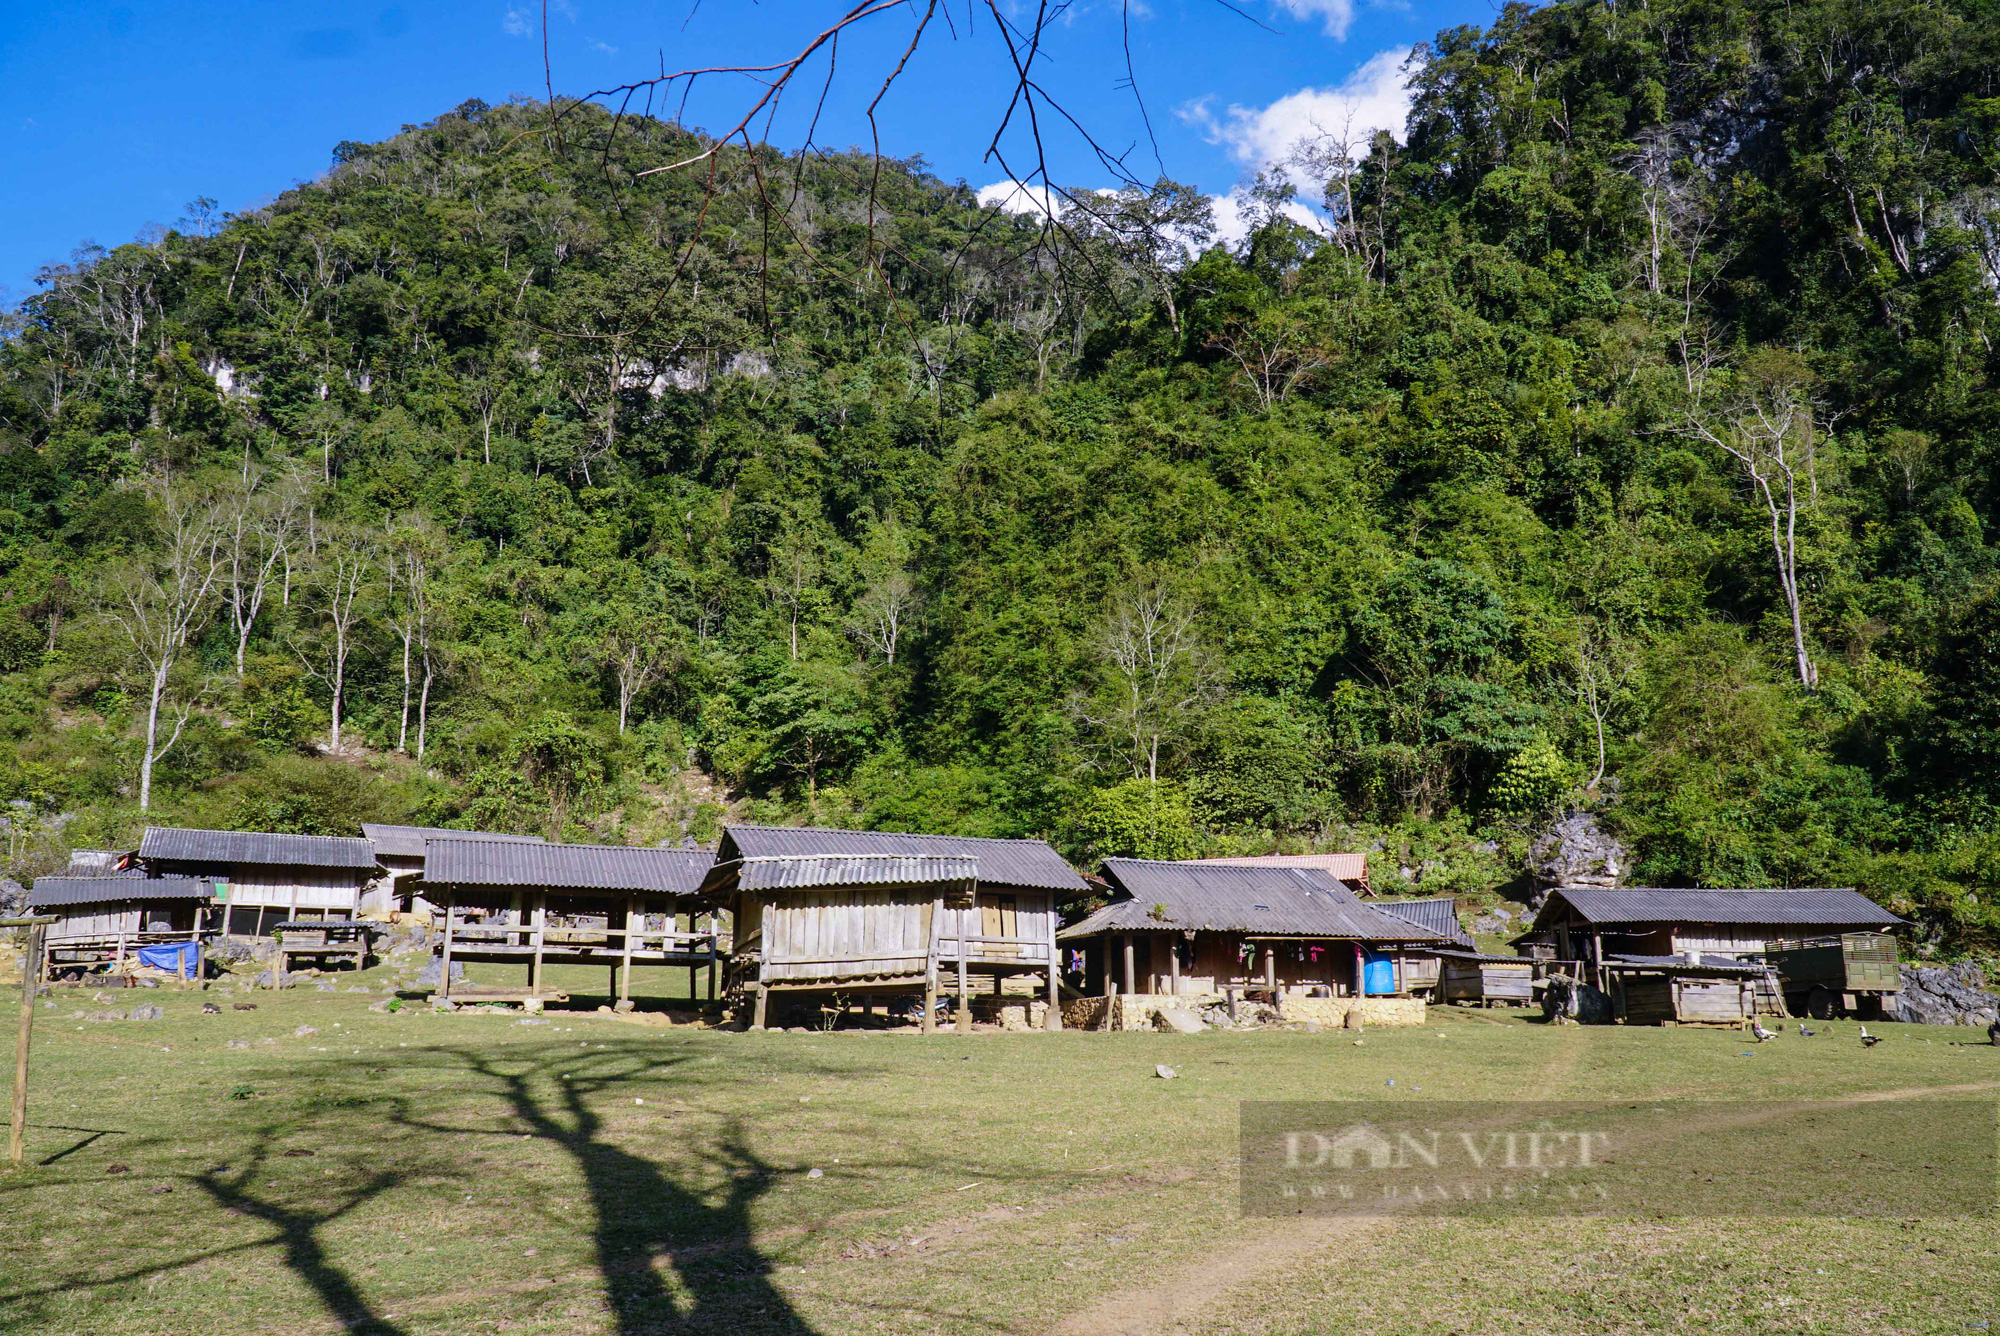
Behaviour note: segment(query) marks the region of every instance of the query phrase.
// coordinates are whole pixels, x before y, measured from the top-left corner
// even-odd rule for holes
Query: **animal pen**
[[[642,966],[685,967],[692,1000],[705,970],[712,1000],[720,961],[715,923],[701,918],[694,895],[714,857],[697,850],[536,843],[508,840],[429,838],[421,893],[443,909],[437,1000],[518,1002],[533,1010],[548,1002],[568,1001],[567,994],[548,985],[544,970],[550,963],[607,967],[611,991],[621,1009],[630,1005],[633,969]],[[520,986],[477,986],[452,979],[453,964],[470,960],[520,964],[526,975]]]
[[[1700,1025],[1741,1028],[1760,1012],[1759,993],[1767,972],[1762,965],[1738,963],[1715,958],[1689,961],[1666,958],[1618,958],[1602,964],[1601,973],[1615,1019],[1633,1025]]]
[[[91,877],[45,877],[34,880],[28,902],[34,914],[54,917],[45,929],[40,960],[29,964],[48,975],[74,970],[90,970],[107,963],[117,972],[143,948],[198,942],[208,933],[212,891],[209,883],[191,878],[148,878],[136,870]]]
[[[1003,995],[1010,981],[1023,980],[1046,995],[1045,1027],[1061,1028],[1057,942],[1057,899],[1085,892],[1087,884],[1042,841],[733,825],[725,832],[703,896],[734,915],[728,988],[749,1003],[753,1030],[767,1026],[773,994],[852,997],[871,1007],[875,998],[921,993],[923,1029],[933,1029],[940,991],[956,995],[958,1029],[969,1029],[975,988]]]

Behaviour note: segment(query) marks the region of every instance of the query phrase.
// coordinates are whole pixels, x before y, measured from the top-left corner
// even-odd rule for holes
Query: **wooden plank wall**
[[[881,974],[921,974],[926,967],[930,947],[925,935],[924,907],[936,899],[932,887],[853,887],[834,890],[775,892],[762,918],[762,977],[765,981],[845,978]]]
[[[56,910],[61,916],[58,922],[48,926],[46,940],[50,944],[57,944],[66,940],[84,937],[115,936],[119,934],[134,934],[145,931],[140,908],[136,906],[117,907],[97,905],[93,906],[77,906],[70,910]]]

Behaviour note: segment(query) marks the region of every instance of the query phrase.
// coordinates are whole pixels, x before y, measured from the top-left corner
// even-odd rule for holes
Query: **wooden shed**
[[[1255,864],[1111,859],[1102,870],[1116,898],[1060,934],[1060,941],[1084,950],[1086,980],[1099,980],[1104,993],[1163,995],[1220,994],[1232,989],[1340,997],[1406,992],[1407,946],[1437,946],[1442,934],[1362,902],[1348,883],[1320,869]],[[1370,986],[1367,970],[1372,963],[1379,986]]]
[[[1532,1004],[1536,961],[1526,957],[1497,955],[1468,950],[1442,950],[1435,953],[1440,963],[1439,1000],[1457,1004],[1469,1003],[1489,1006],[1495,1004],[1526,1006]]]
[[[29,889],[30,912],[55,916],[57,921],[45,928],[43,968],[48,972],[112,962],[116,968],[141,947],[200,941],[211,928],[212,884],[188,877],[148,878],[138,869],[87,876],[38,877]]]
[[[543,843],[542,837],[379,823],[362,823],[363,837],[371,843],[376,861],[386,874],[369,898],[371,907],[436,914],[443,909],[424,896],[422,881],[426,868],[425,842],[432,838],[477,839],[491,841]]]
[[[1459,951],[1477,953],[1474,938],[1459,922],[1454,897],[1433,897],[1422,899],[1381,901],[1379,906],[1383,911],[1437,934],[1444,944]],[[1414,994],[1431,994],[1437,991],[1443,971],[1443,962],[1437,950],[1413,945],[1404,952],[1402,979],[1404,990]]]
[[[1764,956],[1772,939],[1892,928],[1903,921],[1852,889],[1697,889],[1560,887],[1551,890],[1533,925],[1533,934],[1554,942],[1556,959],[1583,962],[1592,973],[1615,956],[1686,958],[1688,952],[1730,960]]]
[[[1741,1028],[1758,1013],[1758,991],[1766,972],[1760,964],[1741,964],[1717,957],[1693,961],[1671,957],[1623,957],[1603,962],[1602,973],[1616,1020],[1639,1025],[1711,1025]]]
[[[753,1029],[765,1025],[771,992],[829,992],[860,996],[922,993],[924,1027],[931,1028],[939,989],[957,993],[960,1030],[970,1023],[970,994],[975,987],[1000,992],[1009,978],[1029,977],[1046,991],[1048,1028],[1060,1027],[1056,930],[1059,903],[1088,891],[1085,881],[1044,841],[761,826],[730,826],[725,831],[703,895],[733,916],[729,987],[751,1003]]]
[[[719,955],[715,925],[701,923],[695,895],[714,856],[701,850],[545,843],[515,839],[465,838],[461,831],[426,839],[425,895],[442,906],[440,999],[520,1001],[532,1007],[568,998],[547,984],[543,968],[549,964],[596,964],[610,969],[609,982],[621,1006],[629,1002],[632,970],[639,965],[688,967],[691,998],[700,972],[708,971],[712,998]],[[466,960],[509,962],[525,967],[521,986],[480,988],[452,981],[452,963]]]
[[[278,923],[289,921],[352,921],[365,907],[364,898],[380,872],[370,842],[361,838],[147,827],[136,857],[150,875],[163,878],[194,877],[214,884],[215,898],[227,908],[220,930],[232,936],[267,936]]]

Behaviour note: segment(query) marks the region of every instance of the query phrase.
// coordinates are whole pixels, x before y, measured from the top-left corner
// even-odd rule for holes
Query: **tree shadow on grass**
[[[490,1080],[528,1136],[561,1149],[581,1172],[594,1214],[593,1245],[618,1336],[686,1336],[709,1332],[762,1336],[814,1336],[815,1329],[797,1313],[771,1279],[772,1265],[756,1246],[750,1208],[775,1185],[780,1170],[751,1151],[740,1127],[732,1126],[714,1152],[713,1169],[722,1181],[710,1190],[678,1181],[655,1164],[606,1139],[602,1115],[592,1107],[592,1097],[658,1069],[658,1062],[624,1054],[560,1054],[519,1065],[494,1055],[464,1050],[432,1050],[463,1062],[466,1074]],[[523,1133],[456,1127],[404,1117],[404,1125],[435,1134],[518,1137]]]
[[[350,1331],[367,1336],[400,1336],[402,1328],[371,1310],[353,1279],[331,1259],[318,1231],[406,1181],[408,1175],[397,1171],[371,1170],[359,1185],[345,1190],[334,1201],[305,1210],[285,1205],[270,1197],[258,1195],[252,1188],[271,1156],[275,1132],[266,1128],[241,1168],[213,1168],[191,1177],[223,1209],[264,1222],[277,1233],[274,1242],[284,1250],[284,1264],[310,1288],[328,1313]]]

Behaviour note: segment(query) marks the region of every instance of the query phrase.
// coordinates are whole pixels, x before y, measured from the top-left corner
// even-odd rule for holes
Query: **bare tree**
[[[790,657],[796,661],[800,654],[800,629],[802,620],[819,601],[822,566],[821,547],[816,536],[809,533],[799,533],[771,544],[764,584],[771,603],[783,610],[788,622]]]
[[[347,666],[357,640],[363,612],[361,592],[374,573],[374,558],[361,534],[342,540],[331,536],[326,544],[327,554],[313,574],[310,584],[318,598],[317,613],[323,625],[318,645],[313,652],[297,651],[306,671],[326,685],[331,695],[330,752],[341,752]]]
[[[139,810],[149,810],[155,764],[176,745],[197,698],[185,698],[172,706],[175,716],[170,736],[160,742],[161,716],[173,691],[175,671],[214,612],[216,587],[224,569],[223,527],[210,501],[168,483],[157,488],[155,502],[164,542],[158,555],[136,558],[115,575],[106,615],[121,628],[147,681],[144,747],[140,771]]]
[[[1683,433],[1720,449],[1734,459],[1760,499],[1769,518],[1772,551],[1792,631],[1797,676],[1808,692],[1817,688],[1817,672],[1806,643],[1799,572],[1798,530],[1801,511],[1817,499],[1818,414],[1821,408],[1812,391],[1812,377],[1795,356],[1768,349],[1754,356],[1732,400],[1709,412],[1697,406],[1685,415]]]
[[[408,755],[408,738],[414,678],[420,667],[425,681],[419,702],[419,756],[421,760],[423,725],[431,674],[429,650],[432,596],[431,573],[441,542],[434,525],[424,516],[408,516],[388,534],[383,557],[391,624],[400,643],[402,684],[397,749]]]
[[[247,469],[239,488],[228,497],[225,517],[224,547],[227,558],[221,586],[236,637],[235,670],[239,683],[244,675],[248,640],[298,524],[305,502],[305,480],[295,471],[269,487],[256,471]]]
[[[618,732],[624,735],[632,706],[637,698],[664,678],[682,656],[678,633],[666,617],[630,603],[613,605],[607,624],[600,630],[588,652],[596,663],[612,672],[618,692]]]
[[[897,569],[887,573],[869,587],[857,602],[850,625],[854,635],[864,644],[882,654],[887,665],[895,664],[901,637],[909,621],[921,607],[922,595],[909,571]]]
[[[1269,411],[1330,364],[1331,358],[1307,323],[1287,308],[1270,308],[1248,319],[1235,321],[1209,339],[1208,346],[1233,360],[1263,410]]]
[[[1105,679],[1096,695],[1076,699],[1074,712],[1118,741],[1135,778],[1157,782],[1164,751],[1182,740],[1207,707],[1221,695],[1222,682],[1214,660],[1198,634],[1196,610],[1165,583],[1155,579],[1118,593],[1093,639],[1096,652],[1105,669]]]

